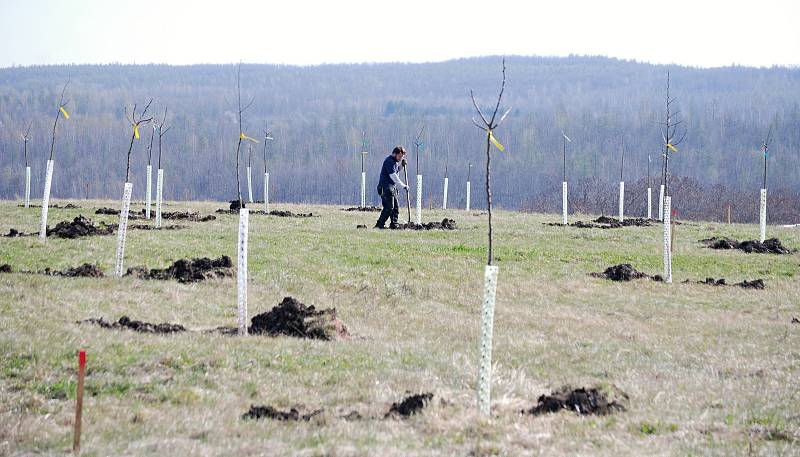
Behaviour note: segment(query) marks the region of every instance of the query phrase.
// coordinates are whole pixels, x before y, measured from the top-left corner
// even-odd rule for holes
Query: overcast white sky
[[[152,0],[136,2],[108,0],[0,0],[0,66],[75,63],[229,63],[233,62],[307,64],[350,62],[423,62],[484,55],[602,55],[650,62],[709,67],[737,64],[751,66],[800,65],[800,0],[707,1],[703,0],[514,1],[358,0],[314,1],[300,0],[260,1],[231,0],[197,1]]]

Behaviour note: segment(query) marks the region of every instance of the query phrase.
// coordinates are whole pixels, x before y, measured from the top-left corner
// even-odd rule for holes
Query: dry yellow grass
[[[798,455],[800,432],[800,325],[790,321],[800,315],[800,257],[711,251],[695,241],[715,234],[751,239],[758,235],[758,226],[693,223],[678,227],[673,286],[645,280],[619,284],[586,276],[623,261],[651,274],[661,272],[660,227],[590,230],[544,226],[560,217],[498,211],[496,246],[500,273],[495,327],[492,420],[480,419],[475,410],[478,334],[485,248],[486,216],[457,210],[425,212],[426,221],[452,216],[462,228],[456,232],[404,233],[355,229],[356,224],[372,225],[377,214],[349,213],[325,206],[279,205],[279,209],[320,214],[311,220],[251,216],[249,315],[268,310],[288,294],[317,307],[335,306],[356,338],[345,342],[305,341],[291,338],[231,337],[193,332],[171,336],[151,336],[75,324],[81,318],[127,316],[153,322],[178,322],[196,330],[236,323],[235,279],[185,285],[173,282],[51,277],[23,274],[0,274],[0,455],[65,453],[70,448],[77,348],[86,348],[89,355],[83,445],[84,455],[719,455]],[[164,267],[179,257],[235,255],[237,216],[223,215],[213,222],[191,223],[182,231],[129,231],[125,266]],[[0,238],[0,261],[19,269],[66,268],[90,261],[113,273],[115,236],[77,240]],[[538,396],[564,384],[580,385],[614,384],[630,396],[630,411],[606,417],[581,417],[567,412],[539,417],[520,416],[519,411],[535,404]],[[240,420],[252,403],[287,408],[299,403],[326,413],[309,423]],[[424,413],[406,420],[382,420],[383,413],[408,392],[433,391],[436,399]],[[39,210],[0,202],[0,229],[37,230]],[[730,282],[764,277],[768,289],[760,291],[681,284],[681,280],[725,277]],[[82,213],[96,220],[117,221],[115,216],[94,216],[92,207],[119,205],[113,201],[80,201],[78,210],[51,209],[50,225]],[[800,249],[800,230],[769,227],[769,233]],[[192,209],[207,214],[223,204],[172,202],[168,209]],[[357,409],[366,419],[348,422],[338,416]]]

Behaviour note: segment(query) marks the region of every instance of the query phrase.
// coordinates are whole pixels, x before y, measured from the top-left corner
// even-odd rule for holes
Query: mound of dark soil
[[[186,283],[233,276],[234,271],[231,259],[227,255],[213,260],[206,257],[200,258],[195,258],[191,260],[185,259],[180,259],[176,261],[169,267],[165,269],[153,269],[151,270],[144,266],[131,267],[127,270],[126,275],[130,275],[140,279],[170,280],[174,279],[181,283]]]
[[[262,210],[252,210],[248,213],[251,215],[263,215],[280,217],[299,218],[305,218],[314,217],[313,213],[295,213],[288,211],[273,210],[268,213]],[[217,209],[216,212],[218,214],[239,214],[238,206],[236,209]]]
[[[72,239],[85,236],[106,235],[114,234],[116,226],[102,223],[95,225],[91,220],[80,215],[70,222],[66,221],[59,222],[53,229],[47,228],[47,236],[54,236],[62,238]]]
[[[108,329],[126,329],[144,333],[163,334],[167,334],[183,332],[187,330],[184,326],[178,324],[164,323],[155,324],[136,320],[132,320],[126,316],[122,316],[117,322],[110,322],[106,321],[102,318],[90,318],[76,323],[87,323],[95,325]]]
[[[650,275],[638,271],[629,264],[620,264],[609,267],[601,273],[590,273],[591,276],[601,278],[608,279],[614,281],[629,281],[635,279],[646,278]]]
[[[153,225],[137,224],[133,224],[128,227],[129,229],[134,230],[179,230],[188,228],[187,226],[179,225],[165,225],[160,227],[156,227]]]
[[[81,207],[77,205],[70,203],[63,206],[57,205],[58,204],[52,205],[48,205],[48,208],[55,209],[80,209]],[[41,205],[29,205],[30,208],[41,208]],[[18,207],[24,207],[24,205],[18,205]]]
[[[204,222],[216,220],[216,216],[212,215],[201,216],[199,213],[195,212],[182,211],[170,212],[164,212],[162,211],[161,215],[162,219],[173,220],[183,220],[195,222]]]
[[[315,416],[324,413],[323,409],[316,410],[306,414],[301,414],[296,408],[292,408],[288,411],[282,411],[268,405],[264,406],[259,406],[251,405],[250,409],[242,416],[243,421],[252,419],[257,420],[264,418],[281,421],[308,421]]]
[[[434,222],[424,223],[419,225],[413,222],[405,224],[398,224],[393,230],[457,230],[456,222],[452,219],[445,218],[440,222]]]
[[[627,410],[628,396],[620,390],[612,387],[610,392],[606,389],[595,387],[573,389],[569,386],[565,386],[549,395],[542,395],[538,398],[537,405],[527,410],[523,410],[522,414],[538,415],[566,410],[573,411],[583,415],[593,414],[598,415],[604,415]]]
[[[10,228],[8,234],[4,235],[4,237],[12,237],[31,236],[35,234],[26,234],[17,230],[13,228]]]
[[[418,413],[433,399],[433,393],[427,392],[429,393],[424,393],[412,395],[405,398],[400,403],[393,403],[388,412],[386,413],[385,418],[392,417],[408,417]]]
[[[700,284],[716,286],[725,286],[729,285],[736,286],[749,289],[756,289],[761,290],[765,289],[765,284],[763,279],[757,279],[750,281],[745,280],[741,282],[732,284],[728,284],[724,278],[716,279],[709,277],[704,280],[696,282]],[[685,283],[691,282],[687,280]]]
[[[107,207],[101,207],[101,208],[96,209],[95,214],[100,215],[119,215],[120,211],[120,210]]]
[[[251,325],[247,332],[251,334],[267,334],[271,336],[284,335],[303,338],[327,340],[349,339],[350,335],[345,326],[337,317],[335,308],[316,310],[314,306],[308,306],[291,297],[285,297],[281,303],[274,307],[268,312],[256,315],[251,320]]]
[[[85,263],[80,266],[59,271],[51,271],[48,267],[44,270],[43,274],[54,276],[75,277],[93,277],[97,278],[104,277],[102,270],[97,265],[93,265],[88,263]]]
[[[12,268],[10,264],[4,264],[0,265],[0,273],[12,273]]]
[[[341,209],[344,211],[351,212],[380,212],[382,209],[378,207],[371,206],[368,206],[364,207],[353,207],[345,208]]]
[[[783,246],[780,240],[776,238],[767,239],[762,243],[757,240],[738,241],[738,240],[721,237],[714,237],[705,239],[699,241],[705,244],[712,249],[737,249],[747,253],[792,254],[791,250]]]
[[[591,228],[604,229],[612,229],[626,227],[644,227],[651,226],[652,220],[641,218],[634,218],[624,219],[623,223],[616,218],[606,216],[602,216],[590,222],[577,221],[566,225],[573,227],[589,229]],[[565,226],[561,223],[546,223],[543,225],[552,226]]]

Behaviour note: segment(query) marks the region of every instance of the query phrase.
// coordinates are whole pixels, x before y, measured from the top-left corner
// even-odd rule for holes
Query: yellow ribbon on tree
[[[502,152],[506,151],[505,150],[505,147],[495,138],[492,132],[492,130],[488,130],[487,133],[490,141],[496,148]]]
[[[678,149],[670,143],[666,143],[668,144],[666,146],[670,149],[675,152],[678,152]]]
[[[69,119],[70,117],[70,116],[66,110],[65,111],[64,107],[59,107],[60,112],[64,115],[65,119]]]
[[[136,124],[132,124],[134,131],[134,136],[136,140],[140,139],[139,128],[140,127]]]
[[[244,134],[245,133],[240,132],[240,139],[243,139],[251,141],[255,143],[259,143],[259,141]]]

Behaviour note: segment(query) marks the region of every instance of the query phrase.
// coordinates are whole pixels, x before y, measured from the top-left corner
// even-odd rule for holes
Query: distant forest
[[[708,69],[656,65],[599,57],[507,57],[507,87],[503,105],[514,108],[496,136],[506,147],[506,152],[493,151],[494,201],[503,208],[543,211],[560,210],[562,128],[573,139],[566,149],[571,210],[615,213],[622,141],[626,148],[624,173],[631,214],[643,215],[648,153],[652,158],[651,175],[656,196],[663,149],[658,122],[663,121],[666,72],[671,71],[671,94],[677,98],[687,135],[670,164],[676,206],[688,217],[721,218],[723,205],[733,203],[735,219],[754,221],[764,165],[760,145],[772,124],[768,177],[771,221],[793,219],[800,211],[800,69],[731,67]],[[266,123],[276,139],[267,145],[272,201],[357,205],[363,130],[367,139],[368,203],[380,202],[374,191],[381,162],[395,144],[409,148],[411,182],[417,171],[412,141],[422,126],[427,126],[419,162],[425,185],[423,204],[440,206],[445,167],[450,178],[449,207],[463,207],[468,164],[472,163],[473,208],[484,206],[483,177],[485,136],[472,124],[471,88],[486,108],[496,99],[501,67],[499,56],[420,64],[343,64],[306,67],[246,64],[242,66],[242,99],[255,101],[245,115],[245,133],[260,140]],[[33,121],[28,148],[33,175],[32,198],[40,198],[52,127],[62,85],[71,78],[66,97],[71,119],[59,122],[52,198],[121,198],[130,130],[123,108],[153,98],[157,114],[169,107],[171,129],[164,139],[165,199],[226,200],[235,199],[236,65],[72,65],[0,68],[0,199],[21,198],[24,182],[21,132]],[[150,128],[135,145],[131,172],[135,199],[143,197]],[[260,197],[263,175],[262,144],[253,144],[254,193]],[[242,174],[248,161],[248,148],[243,147]]]

